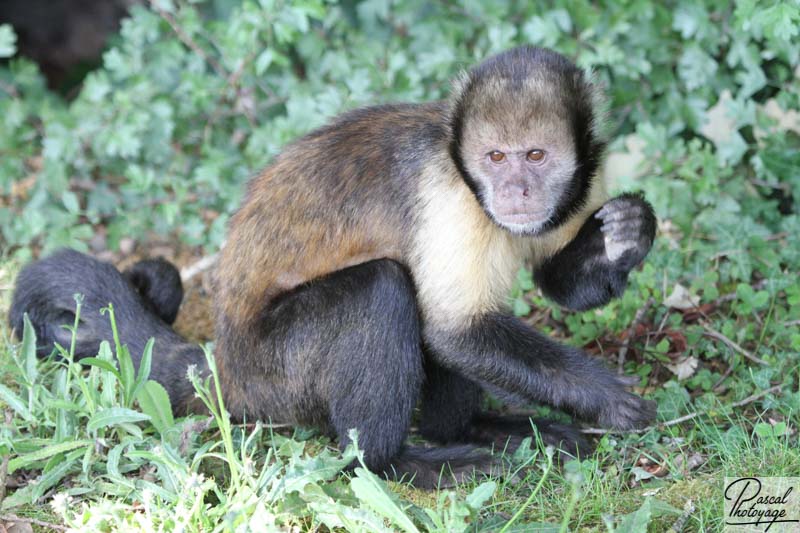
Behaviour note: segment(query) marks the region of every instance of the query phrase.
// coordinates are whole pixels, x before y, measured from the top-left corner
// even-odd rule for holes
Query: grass
[[[196,381],[197,392],[211,409],[212,416],[173,420],[165,405],[164,389],[147,380],[146,363],[138,376],[130,366],[128,350],[111,339],[88,367],[71,362],[70,347],[60,348],[61,359],[36,360],[29,331],[18,344],[4,328],[0,356],[6,421],[1,443],[7,480],[15,486],[2,501],[3,522],[13,515],[41,524],[85,530],[252,530],[365,531],[665,531],[677,523],[692,531],[716,531],[722,527],[722,482],[724,475],[800,476],[800,452],[797,445],[797,410],[796,374],[786,379],[788,385],[731,410],[732,399],[695,390],[691,399],[678,391],[674,381],[649,387],[661,404],[661,420],[687,411],[700,413],[687,421],[637,434],[600,436],[593,457],[554,466],[551,452],[534,442],[505,457],[507,476],[493,479],[479,478],[449,490],[421,491],[403,483],[386,483],[361,467],[346,475],[338,472],[359,454],[353,447],[341,455],[329,440],[305,429],[274,428],[266,424],[231,425],[218,401],[218,391]],[[6,313],[16,264],[2,265],[2,315]],[[728,390],[736,394],[737,384],[753,378],[753,368],[743,364]],[[796,372],[797,356],[785,355],[781,362]]]

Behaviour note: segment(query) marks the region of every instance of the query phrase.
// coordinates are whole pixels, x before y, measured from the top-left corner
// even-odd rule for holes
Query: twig
[[[8,466],[10,458],[10,453],[3,456],[2,462],[0,465],[0,505],[2,505],[6,495],[6,486],[8,474]]]
[[[738,296],[736,291],[729,293],[725,294],[719,297],[712,302],[715,307],[719,306],[720,304],[736,300]],[[755,290],[760,290],[764,288],[767,283],[767,279],[762,279],[750,285]]]
[[[35,525],[52,530],[63,531],[68,531],[67,527],[61,525],[40,520],[32,518],[22,517],[11,514],[7,514],[3,515],[0,515],[0,521],[5,522],[27,523],[30,524]]]
[[[693,419],[703,414],[707,414],[709,410],[701,410],[667,421],[655,424],[642,429],[620,430],[597,428],[584,428],[580,430],[582,433],[599,435],[612,433],[631,434],[645,433],[654,429],[667,427],[679,424]],[[782,387],[781,385],[776,385],[750,396],[729,406],[731,409],[741,407],[751,403],[769,394],[773,393],[780,392]]]
[[[247,57],[231,75],[227,77],[226,81],[225,88],[219,91],[219,95],[216,101],[214,110],[204,127],[203,134],[204,141],[207,142],[211,134],[213,126],[224,113],[221,105],[224,99],[227,89],[234,88],[238,100],[240,92],[236,87],[247,66],[252,62],[256,55],[254,52]],[[248,112],[243,112],[245,117],[251,125],[254,125],[254,119]],[[198,152],[202,146],[198,145]]]
[[[0,507],[1,507],[6,495],[6,488],[8,473],[8,466],[10,458],[10,453],[3,456],[2,462],[0,465]],[[13,421],[13,413],[11,409],[6,409],[4,415],[5,425],[10,427]]]
[[[671,531],[677,533],[681,533],[684,531],[684,527],[690,515],[694,513],[696,508],[692,500],[690,498],[684,506],[682,514],[678,518],[674,523],[670,530]]]
[[[788,183],[772,183],[762,180],[754,178],[747,180],[753,184],[759,186],[779,190],[786,192],[790,192],[790,187]]]
[[[215,253],[209,256],[204,256],[196,262],[182,269],[180,273],[182,282],[186,282],[198,274],[199,274],[212,267],[216,262],[218,258],[218,254]]]
[[[16,87],[12,85],[2,81],[0,81],[0,90],[7,93],[10,97],[15,98],[19,98],[20,94]]]
[[[717,392],[719,391],[720,387],[724,381],[726,379],[733,373],[734,365],[730,364],[726,370],[712,387],[712,391]]]
[[[721,333],[714,330],[705,322],[701,320],[701,324],[704,329],[704,335],[708,337],[713,338],[722,342],[748,359],[760,365],[768,366],[768,363],[752,354],[730,339]]]
[[[788,232],[780,232],[765,237],[763,238],[765,241],[769,241],[780,240],[785,238],[789,235]]]
[[[617,373],[622,374],[625,360],[631,341],[636,329],[643,319],[645,315],[650,308],[656,302],[651,296],[641,308],[637,311],[631,324],[628,329],[627,335],[619,351],[617,363],[618,368]]]
[[[204,51],[191,36],[189,36],[177,22],[171,14],[158,7],[155,0],[150,0],[150,5],[170,26],[181,41],[209,64],[221,78],[227,78],[228,76],[226,72],[218,62]]]

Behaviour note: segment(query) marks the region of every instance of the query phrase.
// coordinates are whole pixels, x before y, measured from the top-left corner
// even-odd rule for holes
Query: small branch
[[[6,93],[13,98],[19,98],[20,96],[19,92],[15,86],[2,81],[0,81],[0,90]]]
[[[653,306],[655,302],[654,298],[650,297],[640,309],[636,313],[633,320],[629,326],[627,334],[619,351],[617,363],[617,373],[622,374],[625,360],[631,341],[637,327],[641,323],[649,309]]]
[[[68,531],[67,527],[61,525],[40,520],[32,518],[22,517],[11,514],[4,515],[0,515],[0,521],[5,523],[10,522],[31,524],[45,528],[49,530],[64,531]]]
[[[10,454],[3,455],[2,463],[0,463],[0,508],[2,508],[2,504],[6,496],[6,489],[8,474],[8,467],[10,458]],[[6,426],[11,427],[13,420],[13,411],[10,409],[6,409],[4,414],[5,424]]]
[[[772,189],[779,190],[786,192],[790,192],[790,187],[788,183],[772,183],[762,180],[754,178],[750,178],[748,181],[753,184],[759,186]]]
[[[701,320],[701,324],[704,329],[704,335],[711,338],[721,341],[732,349],[738,352],[746,358],[760,365],[768,366],[768,363],[752,354],[730,339],[721,333],[714,330],[705,322]]]
[[[195,276],[211,268],[216,262],[218,258],[218,254],[215,253],[209,256],[205,256],[196,262],[182,269],[180,273],[182,282],[186,282]]]
[[[252,53],[241,63],[237,70],[227,77],[225,88],[219,91],[219,95],[216,101],[214,110],[204,127],[203,134],[204,143],[208,143],[214,124],[225,114],[221,105],[225,98],[226,93],[228,89],[233,88],[237,95],[237,101],[240,94],[240,90],[235,88],[248,65],[255,59],[256,54]],[[255,127],[255,118],[244,109],[242,113],[251,125]],[[198,145],[198,153],[202,146]]]
[[[683,511],[679,518],[674,523],[670,530],[671,532],[680,533],[684,531],[686,522],[687,522],[689,517],[695,512],[696,508],[692,500],[689,498],[684,506]]]
[[[10,454],[4,455],[0,466],[0,505],[1,507],[4,500],[5,500],[7,487],[6,488],[8,473],[8,467],[10,458]]]
[[[768,241],[780,240],[785,238],[789,236],[788,232],[780,232],[764,237],[764,240],[770,242]]]
[[[682,423],[693,419],[701,415],[708,413],[708,410],[697,411],[668,421],[663,422],[640,429],[626,430],[618,430],[598,428],[585,428],[580,431],[585,434],[595,434],[600,435],[613,433],[624,434],[634,434],[645,433],[654,429],[664,428]],[[749,404],[769,394],[780,392],[783,387],[780,385],[776,385],[750,396],[729,406],[730,409],[741,407]]]
[[[738,296],[735,291],[730,293],[723,295],[716,299],[712,302],[715,307],[727,302],[736,300]],[[763,289],[767,284],[767,279],[763,279],[751,285],[752,288],[757,291]]]
[[[732,373],[735,365],[728,365],[728,367],[718,380],[712,387],[712,391],[719,392],[722,384]]]
[[[158,7],[155,0],[150,0],[150,4],[153,10],[157,12],[170,26],[181,41],[209,64],[218,75],[223,78],[229,77],[226,72],[218,62],[204,51],[191,36],[186,33],[171,14]]]

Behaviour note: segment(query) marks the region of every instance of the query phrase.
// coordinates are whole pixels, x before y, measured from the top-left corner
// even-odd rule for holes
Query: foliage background
[[[615,189],[643,189],[660,217],[660,234],[644,268],[634,275],[627,295],[602,310],[568,315],[538,297],[524,272],[513,296],[515,310],[551,333],[598,352],[611,353],[630,343],[625,370],[640,375],[646,391],[659,401],[662,421],[697,411],[705,413],[773,386],[781,393],[762,396],[746,419],[714,418],[700,425],[689,424],[667,441],[660,430],[632,439],[659,464],[699,451],[706,461],[703,472],[744,470],[748,462],[729,463],[721,435],[752,452],[797,445],[800,289],[796,274],[800,265],[800,135],[800,4],[797,0],[652,2],[641,0],[473,1],[431,3],[423,0],[155,1],[136,6],[104,56],[103,67],[89,74],[77,96],[69,102],[47,90],[35,66],[14,54],[14,36],[9,27],[0,27],[0,55],[12,57],[0,70],[0,233],[2,256],[17,263],[59,246],[115,250],[124,236],[145,243],[164,236],[212,253],[223,243],[228,215],[236,208],[246,180],[278,153],[283,145],[344,110],[387,101],[425,101],[446,97],[453,75],[493,53],[524,43],[555,48],[596,73],[609,94],[608,133],[612,140],[608,169]],[[619,468],[619,487],[647,475],[625,452],[632,441],[604,438],[602,446]],[[573,524],[600,525],[601,505],[579,513]],[[719,511],[712,504],[693,519],[700,526],[717,523]],[[671,481],[692,479],[693,473],[670,472]]]
[[[373,0],[330,3],[319,0],[197,3],[153,2],[153,9],[135,6],[116,43],[104,54],[104,68],[90,74],[76,100],[67,103],[46,91],[33,65],[16,59],[2,72],[0,189],[10,200],[0,211],[5,248],[20,255],[30,245],[80,247],[103,222],[113,248],[123,235],[143,238],[150,232],[176,232],[187,243],[215,248],[222,242],[227,215],[236,207],[244,181],[269,161],[284,144],[347,108],[387,101],[424,101],[446,97],[453,74],[491,54],[522,43],[553,47],[594,71],[607,85],[611,101],[610,124],[614,137],[637,132],[653,165],[647,172],[671,178],[643,182],[662,217],[670,217],[683,231],[690,230],[695,215],[719,209],[734,214],[753,192],[763,194],[779,186],[798,186],[792,142],[780,131],[763,140],[759,151],[755,128],[772,131],[759,105],[774,97],[782,110],[797,109],[798,7],[786,2],[685,2],[660,4],[644,1],[590,3],[580,0],[546,3],[514,2],[443,2]],[[702,135],[707,113],[726,90],[731,96],[724,112],[734,123],[719,147]],[[755,191],[745,190],[746,177],[770,184]],[[775,209],[757,211],[774,225],[780,223]],[[716,180],[716,167],[731,175]]]

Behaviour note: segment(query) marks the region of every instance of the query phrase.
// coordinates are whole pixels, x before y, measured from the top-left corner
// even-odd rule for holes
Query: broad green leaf
[[[146,343],[139,365],[139,367],[136,379],[136,385],[134,391],[134,395],[137,389],[143,385],[149,378],[151,370],[153,350],[155,339],[151,337]]]
[[[255,71],[257,75],[262,75],[273,62],[274,54],[274,50],[268,48],[261,52],[256,60],[255,65]]]
[[[38,364],[36,352],[36,342],[37,340],[35,330],[31,322],[27,313],[23,314],[23,332],[21,350],[21,355],[23,359],[27,382],[30,385],[34,384],[38,375]]]
[[[130,480],[126,479],[121,473],[119,468],[119,464],[123,453],[130,443],[128,442],[123,442],[113,447],[109,452],[107,457],[106,468],[110,479],[115,483],[133,489],[135,488],[135,484]]]
[[[136,398],[143,413],[150,417],[151,422],[158,432],[163,437],[170,428],[175,424],[168,394],[162,385],[152,380],[147,380],[139,390]]]
[[[101,428],[106,427],[149,420],[150,416],[127,408],[119,407],[112,407],[104,409],[98,410],[87,423],[87,431],[94,432]]]
[[[82,364],[96,367],[111,373],[119,380],[121,381],[121,377],[119,372],[117,368],[110,362],[106,360],[98,358],[92,357],[86,357],[88,358],[83,358],[79,361]]]
[[[647,528],[652,518],[651,499],[647,498],[643,504],[634,512],[628,515],[626,515],[618,527],[618,531],[623,531],[627,533],[647,533]]]
[[[17,470],[31,465],[35,463],[53,456],[57,454],[65,453],[80,448],[93,445],[93,440],[80,440],[72,441],[46,446],[34,452],[28,453],[15,458],[9,461],[9,474]]]
[[[514,299],[513,304],[513,312],[515,316],[525,316],[531,313],[531,308],[529,304],[521,297]]]
[[[0,58],[5,58],[13,56],[17,52],[16,43],[17,37],[11,25],[9,24],[0,24]]]
[[[0,399],[26,421],[33,421],[35,418],[28,408],[23,400],[7,387],[0,383]]]
[[[355,468],[356,477],[351,480],[351,488],[358,499],[364,504],[404,531],[413,533],[419,531],[410,519],[396,503],[396,497],[389,492],[383,482],[370,472],[362,468]]]
[[[70,191],[64,191],[61,196],[63,205],[70,213],[77,214],[80,212],[80,206],[79,201],[77,196],[74,192]]]
[[[465,502],[477,512],[495,493],[497,486],[496,482],[492,481],[488,481],[482,483],[471,492],[466,498]]]
[[[680,58],[678,64],[678,72],[681,78],[684,82],[688,90],[695,90],[708,84],[711,79],[715,76],[718,66],[716,62],[709,54],[697,45],[693,45],[686,48]]]
[[[766,35],[771,39],[787,42],[796,37],[800,31],[797,24],[800,23],[800,11],[797,4],[792,5],[788,2],[779,2],[774,5],[760,11],[757,16],[758,20],[763,24]]]

